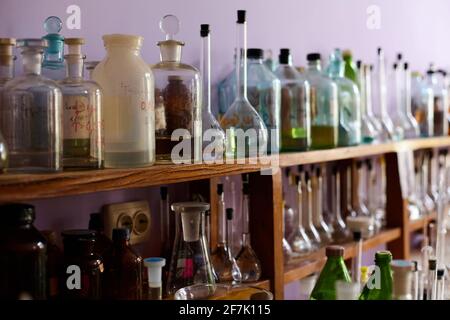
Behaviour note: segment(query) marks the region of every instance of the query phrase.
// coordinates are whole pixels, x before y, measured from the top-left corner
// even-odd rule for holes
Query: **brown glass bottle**
[[[104,225],[102,217],[100,213],[90,213],[89,227],[88,225],[89,230],[95,231],[95,250],[94,248],[95,253],[103,257],[105,253],[111,248],[112,244],[111,238],[107,236],[104,231]]]
[[[63,258],[63,254],[57,243],[57,235],[55,231],[46,230],[41,232],[47,240],[47,299],[57,299],[59,294],[59,279],[61,272],[62,262]]]
[[[34,206],[25,204],[6,204],[0,206],[0,214],[2,217],[2,225],[0,235],[0,299],[34,299],[38,300],[46,298],[46,257],[47,243],[44,237],[33,225],[35,217],[35,211]]]
[[[123,228],[119,228],[117,229],[113,229],[113,244],[112,249],[105,257],[105,272],[108,290],[105,294],[105,298],[117,300],[142,300],[142,284],[143,260],[131,247],[129,243],[130,235],[129,229]]]
[[[86,299],[93,300],[101,299],[101,281],[104,268],[102,258],[95,253],[95,231],[85,230],[68,230],[62,232],[64,251],[63,266],[61,276],[61,291],[63,299],[82,300]]]

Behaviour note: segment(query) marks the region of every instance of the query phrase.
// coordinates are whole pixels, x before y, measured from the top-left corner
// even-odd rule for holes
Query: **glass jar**
[[[154,65],[152,69],[155,79],[156,148],[156,159],[158,163],[184,162],[189,163],[201,161],[202,157],[202,146],[201,139],[202,131],[201,84],[199,71],[194,67],[181,62],[181,54],[184,43],[173,39],[174,35],[178,33],[179,25],[178,19],[174,16],[168,15],[163,18],[160,23],[160,28],[166,35],[166,40],[158,42],[160,49],[160,62]],[[183,141],[179,142],[180,137]],[[172,141],[175,136],[176,140]]]
[[[94,253],[95,245],[95,232],[87,230],[68,230],[62,232],[64,248],[64,253],[61,284],[61,291],[63,299],[78,300],[96,300],[101,298],[101,280],[104,267],[102,258]]]
[[[41,65],[43,49],[47,46],[47,41],[39,39],[21,39],[17,41],[17,45],[21,50],[24,74],[8,82],[4,87],[1,113],[0,117],[1,121],[0,126],[9,149],[9,160],[8,171],[15,172],[47,172],[58,171],[62,169],[62,98],[61,91],[55,82],[41,76]]]
[[[152,165],[155,160],[155,145],[154,136],[155,128],[154,97],[153,93],[154,85],[152,72],[140,55],[140,49],[143,43],[143,38],[139,36],[116,34],[102,36],[107,55],[95,68],[92,75],[94,81],[99,84],[103,91],[105,152],[104,166],[109,168],[132,167],[138,167]]]
[[[37,231],[33,224],[35,217],[35,211],[34,206],[25,204],[5,204],[0,207],[0,212],[2,216],[2,231],[0,234],[0,299],[17,300],[38,300],[45,299],[47,294],[47,272],[46,268],[47,252],[47,242],[43,235]]]
[[[66,75],[65,71],[64,58],[64,37],[60,33],[63,25],[61,19],[55,16],[49,16],[44,22],[44,28],[47,34],[41,38],[47,41],[48,45],[44,50],[44,54],[42,64],[42,75],[55,81],[64,79]]]
[[[69,49],[69,54],[65,55],[67,67],[67,77],[58,83],[61,89],[63,97],[63,164],[64,168],[84,169],[98,169],[103,167],[103,138],[101,94],[101,89],[95,82],[83,80],[83,61],[84,57],[81,51],[81,47],[84,43],[84,39],[80,38],[66,38],[65,42]]]
[[[281,118],[280,122],[281,139],[281,143],[280,147],[281,151],[302,151],[307,150],[310,146],[311,141],[310,124],[310,89],[309,84],[304,77],[297,71],[293,65],[289,49],[280,49],[279,62],[278,66],[275,71],[275,75],[281,80]]]

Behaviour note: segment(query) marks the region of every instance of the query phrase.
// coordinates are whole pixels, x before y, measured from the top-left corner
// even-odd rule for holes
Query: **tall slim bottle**
[[[438,82],[437,73],[432,66],[427,72],[426,83],[428,87],[432,88],[434,95],[433,117],[434,121],[434,136],[439,136],[448,135],[448,124],[446,114],[447,116],[448,111],[446,106],[448,105],[448,90]]]

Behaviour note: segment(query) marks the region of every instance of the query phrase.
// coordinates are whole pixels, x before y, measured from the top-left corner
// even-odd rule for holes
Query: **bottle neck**
[[[298,196],[298,226],[299,228],[303,228],[303,200],[304,202],[303,195],[303,173],[300,173],[300,177],[297,188]]]
[[[81,55],[78,57],[74,57],[66,58],[67,66],[66,70],[66,74],[67,78],[74,79],[82,79],[83,77],[83,58]]]
[[[371,82],[372,78],[372,73],[369,67],[366,67],[364,73],[365,99],[364,104],[366,116],[373,116],[372,101],[372,86]]]
[[[219,224],[219,233],[218,235],[219,239],[219,243],[224,243],[225,245],[227,238],[227,230],[225,208],[224,194],[223,193],[219,195],[218,204]]]
[[[13,78],[14,76],[14,64],[12,63],[10,64],[0,64],[0,82],[5,82]]]
[[[312,61],[308,61],[308,70],[310,71],[321,72],[321,60],[314,60]]]
[[[117,45],[110,45],[106,47],[107,55],[109,56],[123,58],[125,54],[126,55],[140,56],[140,48],[123,46]]]
[[[211,70],[210,63],[210,37],[209,35],[205,37],[202,37],[202,42],[201,61],[202,59],[201,68],[203,91],[203,106],[204,110],[210,113],[211,111],[211,73],[210,68]]]
[[[246,23],[237,23],[237,31],[236,38],[237,42],[236,55],[236,62],[235,69],[236,67],[237,85],[237,94],[236,98],[239,100],[247,100],[247,54],[246,56],[247,48],[247,27]]]
[[[120,240],[115,240],[113,243],[115,248],[118,249],[123,250],[125,248],[129,246],[129,240],[123,239],[118,239]]]
[[[405,110],[405,114],[410,115],[412,116],[411,101],[411,73],[409,69],[408,69],[404,71],[404,86],[405,84],[404,91],[404,97],[405,101],[404,104]]]
[[[41,70],[42,52],[33,50],[26,50],[22,52],[22,56],[23,70],[25,75],[39,75],[41,74]]]
[[[243,215],[243,232],[244,234],[248,234],[249,232],[249,198],[248,194],[244,194],[243,197],[242,209]]]
[[[342,221],[341,208],[341,192],[340,173],[336,171],[335,177],[335,181],[334,186],[335,184],[335,189],[333,193],[334,201],[334,205],[333,205],[335,213],[336,221]]]

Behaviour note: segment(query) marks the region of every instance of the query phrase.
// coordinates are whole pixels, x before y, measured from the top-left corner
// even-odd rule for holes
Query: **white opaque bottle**
[[[92,72],[93,80],[98,83],[103,90],[105,152],[104,163],[105,167],[113,168],[128,167],[138,167],[150,165],[155,162],[155,127],[154,104],[154,82],[152,73],[149,67],[141,57],[140,52],[143,42],[143,38],[139,36],[116,34],[102,36],[107,53],[105,57]]]

